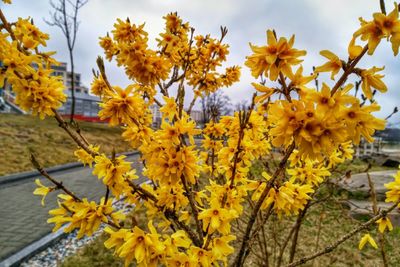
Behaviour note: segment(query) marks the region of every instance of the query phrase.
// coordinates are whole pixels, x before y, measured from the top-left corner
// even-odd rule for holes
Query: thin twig
[[[386,11],[385,4],[384,0],[380,0],[380,8],[382,13],[386,15]]]
[[[292,240],[291,249],[290,247],[289,261],[290,263],[293,262],[296,253],[296,249],[298,242],[298,238],[303,219],[309,207],[311,202],[309,201],[305,207],[299,214],[296,221],[296,225],[293,238]]]
[[[301,265],[313,259],[323,255],[331,252],[344,242],[352,237],[359,232],[363,230],[368,228],[378,220],[381,218],[385,217],[390,212],[396,208],[400,203],[400,201],[398,201],[389,208],[385,210],[383,210],[377,215],[372,218],[366,222],[355,228],[347,234],[343,236],[332,244],[309,256],[304,257],[299,260],[288,265],[286,266],[288,267],[292,267]]]
[[[369,169],[371,168],[371,164],[368,165],[368,169],[366,172],[370,189],[370,193],[373,211],[374,215],[377,215],[378,213],[378,208],[377,197],[374,183],[373,182],[369,173]],[[379,240],[380,246],[379,246],[384,267],[388,267],[388,263],[385,248],[384,233],[380,233],[379,231]]]
[[[279,80],[282,86],[284,95],[285,95],[286,99],[290,102],[291,102],[290,89],[286,84],[285,77],[284,77],[282,72],[279,72]]]
[[[134,194],[136,191],[142,199],[146,201],[150,200],[154,203],[153,205],[159,210],[164,213],[165,216],[175,223],[178,228],[183,230],[188,234],[189,238],[193,241],[196,246],[201,247],[202,243],[195,233],[186,225],[184,223],[180,222],[178,217],[174,211],[164,206],[157,205],[157,198],[151,193],[140,186],[135,184],[131,180],[127,179],[126,180],[129,185],[130,185],[133,190]]]
[[[235,260],[233,265],[239,267],[244,264],[244,254],[248,245],[249,240],[252,229],[255,222],[255,219],[259,211],[273,184],[277,178],[283,171],[286,165],[288,159],[295,147],[295,143],[293,142],[288,148],[285,154],[280,163],[278,169],[274,173],[260,197],[253,211],[249,221],[247,225],[246,231],[241,244],[239,252]]]
[[[50,181],[55,185],[56,185],[56,189],[60,189],[72,197],[75,201],[82,202],[82,200],[69,190],[61,183],[63,182],[59,182],[50,176],[41,166],[33,154],[31,154],[30,158],[32,163],[42,176],[46,178]]]
[[[394,114],[398,112],[398,108],[396,107],[395,107],[392,113],[388,115],[385,119],[386,120],[387,120],[393,116]]]
[[[351,62],[350,66],[347,67],[345,71],[340,78],[336,83],[332,89],[331,93],[332,97],[335,93],[346,80],[349,75],[351,74],[354,69],[354,68],[356,65],[365,54],[368,50],[368,45],[365,45],[362,51],[359,56],[358,56]]]
[[[187,182],[184,176],[185,175],[181,175],[181,181],[187,194],[187,197],[192,210],[192,214],[193,214],[195,222],[198,235],[200,240],[203,240],[204,236],[202,228],[202,224],[200,220],[198,219],[199,215],[199,213],[193,193],[193,191],[188,188]]]
[[[0,10],[0,20],[2,21],[3,25],[3,26],[7,31],[10,35],[10,36],[15,42],[16,38],[13,31],[12,30],[10,25],[4,15],[1,9]]]
[[[78,145],[80,147],[86,151],[88,153],[94,157],[99,155],[100,154],[90,149],[88,145],[79,137],[79,135],[70,129],[69,126],[64,120],[58,112],[54,109],[51,110],[55,113],[55,118],[58,122],[60,127],[64,129],[70,136]]]

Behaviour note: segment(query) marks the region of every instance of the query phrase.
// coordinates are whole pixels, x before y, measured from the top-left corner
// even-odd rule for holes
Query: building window
[[[83,101],[79,99],[77,99],[75,105],[75,113],[78,114],[83,114]]]

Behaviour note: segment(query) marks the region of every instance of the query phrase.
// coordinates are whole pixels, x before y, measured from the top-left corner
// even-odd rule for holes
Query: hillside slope
[[[29,159],[30,152],[35,154],[42,165],[46,167],[77,161],[76,157],[72,153],[77,147],[73,141],[58,125],[55,119],[49,118],[42,120],[29,115],[0,114],[0,176],[7,174],[31,170],[33,169]],[[106,124],[79,122],[83,134],[91,144],[100,145],[102,152],[111,153],[114,146],[117,153],[131,150],[128,143],[124,141],[121,136],[121,129],[110,127]]]

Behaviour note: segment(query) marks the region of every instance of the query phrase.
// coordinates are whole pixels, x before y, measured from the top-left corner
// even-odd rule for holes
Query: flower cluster
[[[110,228],[106,228],[106,232],[111,236],[105,243],[106,248],[114,248],[117,255],[125,259],[126,266],[133,260],[137,261],[138,266],[156,266],[160,264],[168,266],[212,266],[216,259],[222,259],[226,265],[227,261],[226,256],[232,253],[235,250],[228,243],[236,238],[231,235],[214,239],[212,246],[212,250],[209,251],[193,246],[192,242],[182,230],[177,231],[170,236],[159,234],[154,226],[152,220],[148,224],[149,233],[136,226],[130,231],[126,229],[115,231]]]
[[[167,78],[171,67],[171,64],[166,57],[158,55],[154,50],[149,49],[147,44],[148,40],[147,34],[144,30],[144,24],[138,26],[130,23],[129,18],[125,21],[118,19],[118,22],[114,24],[113,38],[108,36],[101,38],[100,44],[105,51],[107,58],[111,59],[115,56],[119,66],[123,66],[128,77],[135,80],[139,83],[145,85],[154,85]]]
[[[53,232],[58,230],[63,224],[69,224],[64,231],[68,233],[77,228],[79,229],[78,234],[78,239],[85,235],[89,236],[99,229],[100,224],[105,223],[112,222],[119,227],[119,222],[123,220],[125,217],[121,210],[114,212],[112,205],[112,199],[105,200],[104,198],[101,199],[99,204],[97,204],[93,201],[89,202],[86,198],[81,201],[75,199],[69,195],[59,194],[58,196],[60,200],[58,201],[59,208],[48,211],[52,218],[48,219],[47,223],[54,223],[55,225]]]
[[[251,45],[251,47],[253,54],[247,57],[247,61],[245,63],[251,70],[252,75],[257,79],[262,73],[272,81],[275,81],[278,77],[280,72],[287,76],[292,73],[292,66],[300,64],[303,60],[299,59],[299,57],[306,55],[306,51],[293,48],[295,39],[293,35],[288,41],[284,36],[277,40],[276,33],[271,30],[267,30],[267,46],[259,46]]]
[[[360,21],[361,27],[353,34],[353,39],[359,38],[364,41],[368,41],[368,54],[372,55],[382,39],[387,39],[391,42],[394,55],[398,54],[400,43],[400,31],[399,8],[397,4],[398,3],[394,3],[394,8],[388,15],[381,13],[373,13],[373,21],[366,21],[360,17]],[[356,52],[353,56],[358,56]],[[361,53],[360,49],[357,50]]]
[[[85,150],[81,148],[78,148],[74,153],[74,154],[78,159],[81,162],[85,165],[89,165],[90,168],[92,168],[92,165],[95,159],[94,157]],[[92,145],[90,145],[89,148],[92,152],[97,153],[99,152],[100,147]]]
[[[48,35],[41,32],[33,23],[30,19],[20,19],[15,24],[4,24],[0,33],[0,61],[3,65],[0,69],[0,87],[3,87],[6,82],[10,84],[13,91],[16,94],[15,103],[24,110],[30,112],[34,115],[38,115],[42,119],[46,116],[50,116],[54,115],[54,110],[59,108],[66,99],[66,95],[63,93],[64,85],[59,77],[51,75],[53,71],[51,70],[50,66],[58,63],[50,56],[54,53],[38,53],[38,47],[45,46],[48,39]]]
[[[303,90],[301,97],[297,100],[284,100],[276,101],[270,105],[268,112],[271,130],[270,133],[273,145],[279,147],[283,145],[287,146],[293,141],[298,144],[300,154],[307,156],[313,159],[320,159],[325,155],[329,155],[335,152],[339,148],[340,144],[350,141],[359,144],[361,136],[370,142],[374,141],[372,136],[376,130],[380,130],[384,129],[385,121],[374,117],[371,113],[379,110],[381,108],[375,103],[368,105],[360,105],[360,101],[355,97],[349,94],[352,87],[351,85],[347,86],[341,90],[334,92],[327,84],[323,84],[321,91],[311,90]]]
[[[134,179],[138,176],[131,177],[131,167],[129,162],[124,161],[125,156],[120,156],[114,159],[110,159],[103,154],[95,157],[95,165],[93,170],[93,174],[103,181],[103,182],[111,191],[117,198],[123,193],[130,190],[126,180],[129,178]]]

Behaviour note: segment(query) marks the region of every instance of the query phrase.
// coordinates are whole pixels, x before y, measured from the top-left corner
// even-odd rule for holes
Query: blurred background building
[[[98,117],[100,98],[89,93],[89,88],[81,84],[81,73],[74,73],[75,91],[75,112],[74,119],[96,122],[103,122]],[[67,63],[62,62],[58,65],[53,65],[51,68],[55,71],[50,75],[55,76],[60,76],[66,88],[65,92],[67,95],[67,100],[64,104],[58,111],[65,117],[69,117],[71,112],[72,96],[71,98],[72,73],[67,70]],[[15,103],[15,95],[11,89],[11,85],[5,82],[4,88],[0,88],[0,112],[5,113],[16,113],[25,114],[26,112],[20,109]],[[162,120],[162,116],[159,107],[155,104],[150,107],[153,115],[153,120],[152,127],[159,128]],[[192,119],[196,121],[199,125],[203,123],[203,113],[199,110],[192,110],[191,115]],[[3,65],[0,61],[0,67]],[[35,65],[32,67],[37,68]]]
[[[77,119],[89,121],[100,121],[97,115],[99,110],[99,106],[100,98],[96,96],[89,94],[89,89],[81,84],[81,73],[75,73],[73,74],[67,70],[67,63],[62,62],[58,65],[53,65],[51,68],[55,71],[50,75],[55,76],[60,76],[66,88],[67,100],[59,110],[60,113],[67,118],[71,112],[71,106],[72,100],[71,96],[72,76],[74,74],[75,90],[75,118]],[[2,100],[0,100],[0,106],[3,101],[5,106],[2,112],[26,113],[15,104],[15,96],[11,89],[11,85],[6,82],[4,88],[0,89],[0,96],[2,96]],[[34,68],[37,68],[37,65],[33,65]]]

